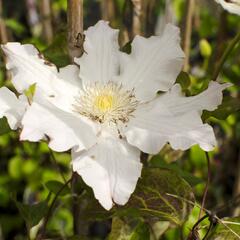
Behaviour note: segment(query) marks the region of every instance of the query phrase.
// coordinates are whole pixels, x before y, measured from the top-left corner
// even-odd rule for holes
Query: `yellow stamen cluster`
[[[74,107],[74,111],[79,113],[93,120],[101,123],[108,122],[118,123],[119,121],[124,123],[130,120],[129,118],[135,110],[137,106],[138,102],[133,94],[133,90],[129,91],[130,90],[125,90],[122,86],[112,82],[108,82],[110,83],[104,84],[96,83],[92,85],[85,88],[76,99],[76,101],[73,106]]]

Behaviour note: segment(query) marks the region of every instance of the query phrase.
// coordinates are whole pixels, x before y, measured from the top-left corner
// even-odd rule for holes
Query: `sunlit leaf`
[[[239,240],[240,238],[240,237],[237,236],[240,236],[240,217],[235,217],[237,218],[226,218],[222,219],[222,220],[224,224],[218,223],[213,232],[211,233],[207,239],[210,240]]]
[[[189,184],[183,179],[174,171],[156,168],[148,168],[143,170],[142,176],[139,180],[137,187],[134,193],[131,197],[128,203],[125,207],[125,209],[131,208],[137,210],[140,215],[148,219],[155,219],[159,221],[161,220],[165,221],[166,220],[178,225],[181,225],[188,215],[192,207],[187,201],[194,201],[194,196],[191,188]]]

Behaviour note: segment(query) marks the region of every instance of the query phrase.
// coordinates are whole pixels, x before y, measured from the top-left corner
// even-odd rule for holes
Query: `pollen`
[[[96,97],[95,103],[96,109],[97,107],[100,111],[105,112],[109,110],[111,110],[111,109],[113,106],[114,97],[110,95],[101,95]]]
[[[138,102],[135,97],[133,88],[132,90],[123,89],[125,88],[121,84],[117,84],[112,82],[109,82],[105,84],[95,83],[84,88],[75,99],[75,101],[73,105],[74,111],[91,119],[92,120],[97,121],[101,123],[116,123],[122,122],[124,123],[129,121],[130,117],[132,117],[134,112],[137,108]]]

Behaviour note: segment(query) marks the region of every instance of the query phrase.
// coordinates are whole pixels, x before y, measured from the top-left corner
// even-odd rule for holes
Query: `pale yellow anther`
[[[113,96],[111,95],[101,95],[96,97],[95,105],[99,110],[103,112],[107,111],[111,109],[113,105]]]

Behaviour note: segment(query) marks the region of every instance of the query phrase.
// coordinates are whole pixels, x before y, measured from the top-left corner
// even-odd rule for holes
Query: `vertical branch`
[[[105,20],[112,22],[114,20],[115,14],[115,9],[113,0],[102,0],[101,3],[101,7],[102,19]]]
[[[84,40],[83,31],[83,0],[68,0],[67,18],[68,22],[68,45],[69,55],[73,62],[74,57],[79,57],[84,53],[83,44]],[[73,222],[74,234],[83,236],[87,236],[87,227],[85,218],[82,214],[84,206],[84,201],[79,202],[78,195],[80,191],[77,186],[78,180],[79,179],[77,174],[73,172],[71,184],[73,201],[72,204]]]
[[[73,61],[74,57],[78,57],[82,55],[83,53],[83,45],[82,47],[83,41],[78,43],[79,37],[80,35],[82,40],[83,40],[83,0],[68,0],[68,8],[67,12],[68,26],[68,45],[69,55]]]
[[[51,43],[53,38],[53,31],[51,17],[51,5],[50,0],[42,0],[41,2],[41,6],[42,20],[44,36],[47,42],[47,43]]]
[[[211,176],[210,164],[210,160],[208,152],[205,152],[206,157],[207,161],[207,180],[206,185],[205,187],[203,196],[200,210],[198,219],[202,218],[201,217],[202,212],[205,206],[206,200],[207,195],[210,182]]]
[[[0,0],[0,40],[1,44],[6,43],[8,40],[6,26],[4,22],[3,13],[3,7],[2,0]]]
[[[183,49],[185,54],[185,58],[183,70],[187,72],[189,69],[189,62],[190,54],[191,42],[192,28],[193,16],[194,10],[195,0],[187,0],[186,5],[186,16],[184,26],[183,44]]]
[[[141,26],[142,20],[141,22],[142,18],[142,1],[140,0],[132,0],[133,6],[133,23],[132,30],[133,36],[138,35],[140,35],[142,32],[142,24]]]
[[[26,4],[28,18],[28,22],[32,33],[34,35],[39,35],[40,33],[40,27],[39,16],[37,10],[37,5],[36,0],[25,0]]]

